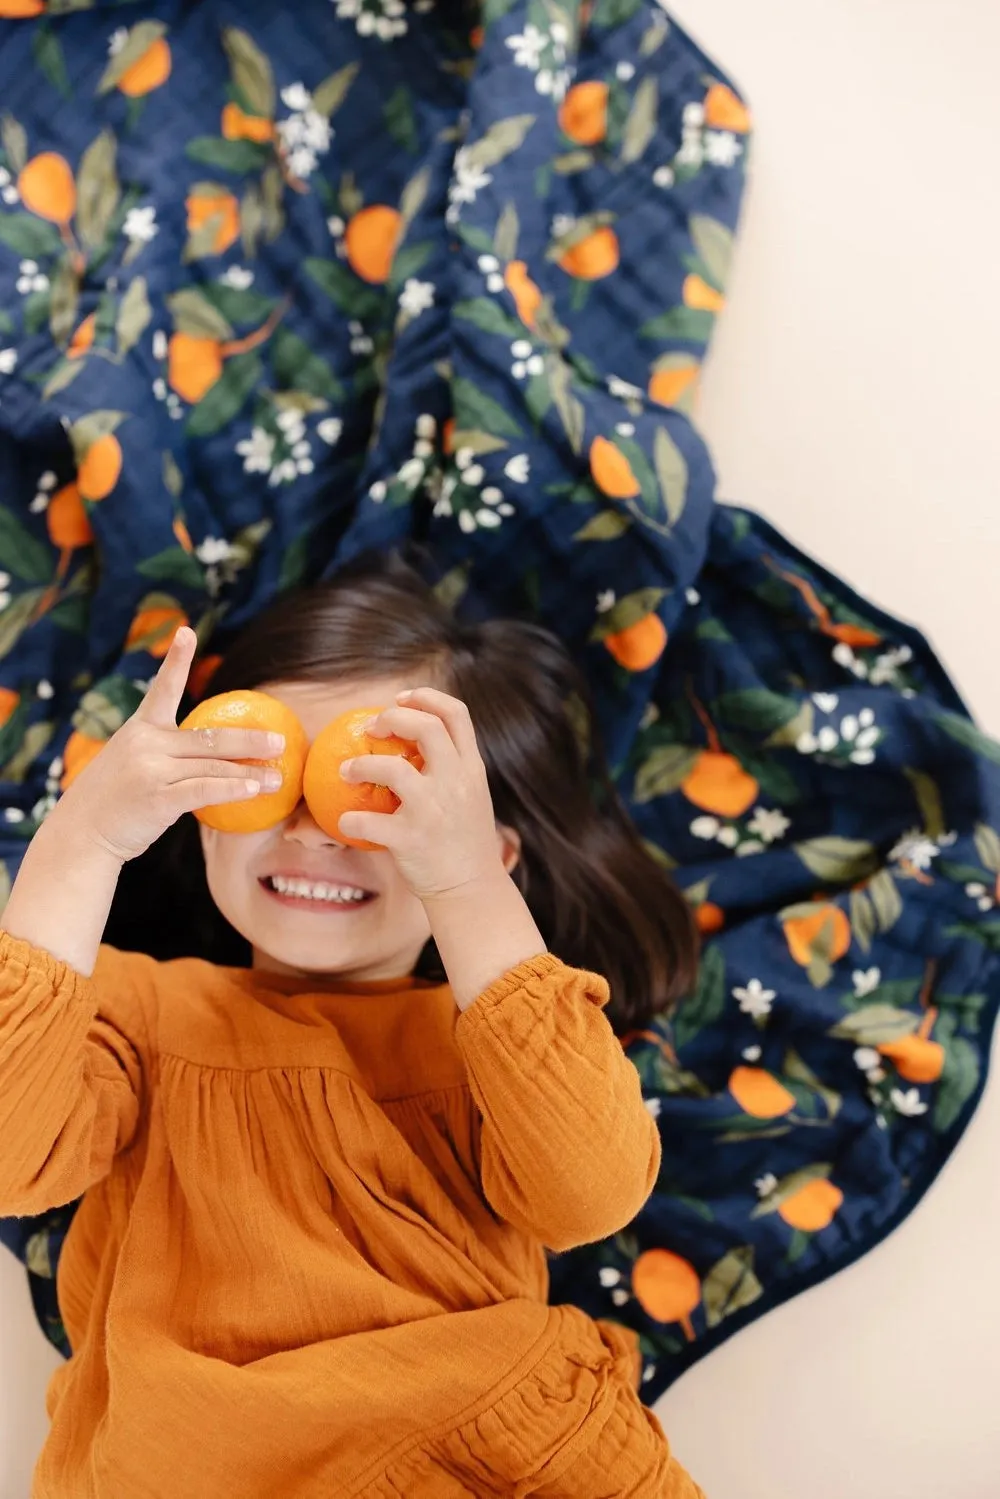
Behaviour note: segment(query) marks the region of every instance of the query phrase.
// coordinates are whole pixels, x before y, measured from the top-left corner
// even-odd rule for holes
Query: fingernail
[[[353,759],[345,759],[340,766],[340,773],[342,778],[347,779],[349,770],[350,770],[354,763]]]
[[[263,774],[263,784],[269,790],[276,790],[281,786],[283,778],[281,772],[275,769],[268,769]]]
[[[285,746],[285,737],[282,733],[268,733],[268,742],[269,748],[276,752],[283,750]]]
[[[413,690],[405,690],[397,695],[397,701],[402,702],[411,698],[414,694]]]
[[[245,789],[247,794],[251,796],[256,795],[260,789],[260,785],[259,781],[251,779],[245,780]]]

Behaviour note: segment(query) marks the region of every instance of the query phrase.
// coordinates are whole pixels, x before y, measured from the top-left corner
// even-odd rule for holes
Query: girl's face
[[[406,887],[389,852],[364,851],[345,846],[318,827],[303,799],[287,819],[260,833],[230,834],[200,826],[209,889],[221,913],[253,946],[253,968],[285,974],[325,973],[356,981],[396,978],[411,974],[431,933],[423,905]],[[355,707],[390,705],[398,693],[415,684],[386,678],[338,684],[282,683],[262,688],[289,706],[300,719],[310,743],[330,720]],[[303,896],[276,889],[273,880],[323,883],[334,899]]]

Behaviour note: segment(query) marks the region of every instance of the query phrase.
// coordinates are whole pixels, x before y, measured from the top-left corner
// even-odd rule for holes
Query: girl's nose
[[[283,838],[297,842],[306,847],[331,847],[340,848],[346,846],[320,828],[309,810],[304,798],[298,804],[286,821],[282,834]]]

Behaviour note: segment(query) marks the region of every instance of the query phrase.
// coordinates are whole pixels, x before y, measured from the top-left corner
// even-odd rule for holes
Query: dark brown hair
[[[510,620],[460,621],[408,563],[393,557],[362,560],[328,581],[282,597],[245,629],[227,651],[207,690],[214,693],[281,682],[323,682],[389,676],[440,686],[468,704],[487,771],[497,821],[517,831],[523,848],[514,876],[550,949],[566,962],[604,975],[613,991],[610,1016],[620,1034],[641,1026],[654,1014],[667,1010],[693,986],[698,941],[687,902],[641,841],[613,786],[597,739],[584,682],[560,641],[539,626]],[[175,836],[174,872],[182,863],[190,869],[191,831]],[[210,937],[201,919],[203,955],[219,956],[219,942]],[[421,970],[432,971],[434,951],[425,954]]]

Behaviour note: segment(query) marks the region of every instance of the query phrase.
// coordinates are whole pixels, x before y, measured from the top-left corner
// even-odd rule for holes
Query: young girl
[[[275,754],[267,734],[176,728],[196,638],[181,629],[139,709],[69,789],[28,848],[0,932],[0,1214],[34,1214],[85,1193],[60,1262],[59,1301],[74,1354],[50,1385],[51,1432],[36,1471],[32,1499],[303,1499],[533,1495],[574,1499],[699,1495],[636,1394],[638,1354],[631,1334],[547,1301],[546,1254],[616,1233],[643,1207],[660,1165],[658,1135],[604,1008],[623,1029],[671,1003],[690,983],[695,948],[684,903],[632,830],[582,729],[580,683],[559,644],[523,623],[458,624],[415,576],[396,564],[341,578],[280,602],[233,646],[211,688],[262,687],[295,710],[310,739],[339,712],[383,702],[374,732],[417,741],[425,769],[397,757],[361,758],[344,768],[347,779],[388,783],[402,800],[396,814],[346,813],[340,831],[384,845],[384,853],[350,848],[320,830],[303,802],[277,827],[240,836],[199,828],[213,906],[251,948],[248,968],[185,958],[167,962],[101,945],[119,874],[185,813],[271,789],[269,777],[236,762]]]

